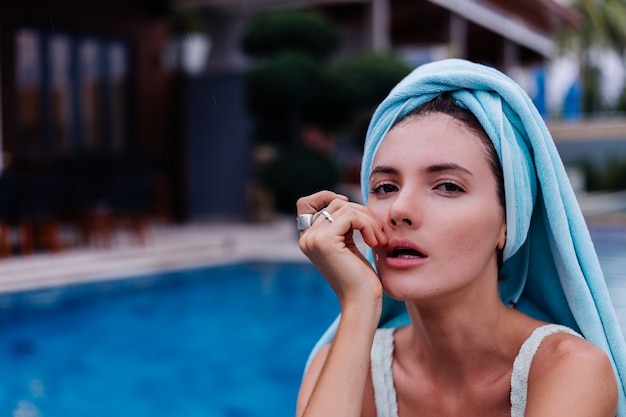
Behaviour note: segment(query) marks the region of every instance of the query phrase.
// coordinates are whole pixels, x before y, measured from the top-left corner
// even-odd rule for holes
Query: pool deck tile
[[[0,260],[0,293],[21,291],[103,280],[119,279],[159,272],[204,266],[247,261],[268,260],[308,262],[298,247],[294,220],[282,218],[267,224],[220,222],[197,223],[182,225],[151,225],[148,242],[144,245],[134,242],[122,233],[118,233],[111,248],[76,247],[67,249],[60,253],[40,253],[28,256],[16,256]]]

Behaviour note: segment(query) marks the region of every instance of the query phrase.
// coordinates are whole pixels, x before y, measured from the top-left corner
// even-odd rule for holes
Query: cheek
[[[477,245],[481,243],[476,229],[463,222],[456,222],[445,227],[442,242],[445,247],[449,248],[452,256],[456,258],[464,256],[468,254],[476,253]]]
[[[444,244],[450,248],[453,252],[453,256],[475,256],[479,252],[488,255],[495,253],[499,239],[502,224],[501,217],[496,213],[490,214],[482,208],[481,210],[466,211],[467,217],[458,218],[454,221],[446,221],[442,226]]]

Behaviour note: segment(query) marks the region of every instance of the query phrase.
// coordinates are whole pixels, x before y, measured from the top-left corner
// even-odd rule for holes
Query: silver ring
[[[297,228],[299,232],[301,232],[311,227],[313,220],[313,214],[301,214],[296,217]]]
[[[324,210],[320,212],[323,214],[321,215],[325,215],[324,216],[328,221],[332,223],[334,220],[334,219],[330,213],[328,211]]]

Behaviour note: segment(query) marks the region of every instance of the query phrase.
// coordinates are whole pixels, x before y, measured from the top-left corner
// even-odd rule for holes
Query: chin
[[[417,287],[415,277],[403,276],[399,276],[396,274],[386,274],[380,278],[383,289],[391,298],[402,301],[415,300],[416,292],[420,292]]]
[[[438,279],[431,276],[428,278],[415,273],[415,271],[411,272],[407,271],[384,271],[379,275],[384,292],[392,298],[399,301],[415,301],[413,302],[426,301],[436,298],[446,289],[437,284]]]

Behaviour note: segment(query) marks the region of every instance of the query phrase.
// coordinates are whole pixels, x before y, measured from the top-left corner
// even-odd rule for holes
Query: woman
[[[300,199],[297,204],[301,249],[321,271],[340,299],[341,315],[316,346],[302,382],[297,409],[297,416],[524,416],[603,416],[624,415],[624,344],[587,230],[547,129],[527,96],[515,83],[496,70],[461,60],[447,60],[419,67],[396,87],[374,113],[366,141],[361,177],[365,206],[349,202],[345,197],[325,191]],[[357,229],[371,250],[367,257],[360,253],[352,237]]]

